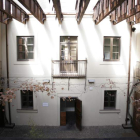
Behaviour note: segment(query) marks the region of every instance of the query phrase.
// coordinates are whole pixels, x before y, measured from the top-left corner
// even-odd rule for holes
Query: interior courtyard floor
[[[95,126],[87,127],[87,126],[82,128],[82,131],[79,131],[74,124],[73,126],[70,125],[66,125],[68,126],[53,127],[55,126],[16,126],[12,129],[2,128],[0,128],[0,138],[4,139],[8,138],[8,137],[12,139],[13,138],[47,138],[56,139],[54,138],[62,139],[66,138],[71,139],[71,138],[75,139],[79,139],[102,138],[100,139],[105,138],[125,138],[126,140],[130,138],[138,138],[137,134],[131,129],[123,129],[122,126]]]

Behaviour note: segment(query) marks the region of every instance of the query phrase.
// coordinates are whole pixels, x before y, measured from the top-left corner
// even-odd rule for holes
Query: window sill
[[[122,111],[119,109],[114,110],[116,109],[112,110],[100,110],[99,113],[120,113]]]
[[[21,109],[17,109],[17,113],[38,113],[38,110],[31,110]]]

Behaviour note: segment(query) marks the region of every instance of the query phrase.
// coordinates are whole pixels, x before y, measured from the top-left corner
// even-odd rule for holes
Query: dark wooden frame
[[[21,109],[29,110],[33,110],[34,106],[33,92],[32,90],[32,99],[33,106],[31,107],[29,107],[29,97],[29,92],[31,92],[30,90],[21,90],[21,104]],[[27,93],[28,93],[26,96],[27,98],[28,107],[24,107],[23,104],[23,95],[22,94],[24,94],[22,91],[23,91]]]
[[[17,36],[17,61],[33,61],[34,59],[35,48],[34,50],[35,46],[34,36]],[[33,37],[33,44],[34,42],[33,47],[34,51],[33,52],[33,59],[18,59],[19,52],[19,48],[18,45],[19,47],[18,42],[18,38],[20,38],[21,37],[25,37],[26,38]]]
[[[121,49],[121,37],[119,36],[104,36],[103,39],[103,61],[120,61]],[[119,59],[111,59],[111,58],[107,60],[108,59],[104,59],[104,50],[105,38],[120,38],[119,43]],[[111,48],[110,50],[110,57],[112,55]],[[112,47],[114,46],[109,46]]]

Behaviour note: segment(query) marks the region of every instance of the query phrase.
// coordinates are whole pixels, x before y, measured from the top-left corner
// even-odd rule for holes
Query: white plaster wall
[[[34,109],[38,109],[38,113],[17,113],[17,109],[21,109],[21,102],[20,91],[16,91],[17,98],[11,103],[12,121],[18,125],[27,125],[29,121],[29,117],[33,119],[37,125],[41,125],[60,126],[60,97],[68,96],[77,97],[82,100],[83,105],[82,116],[82,123],[84,126],[107,125],[120,125],[125,122],[126,104],[127,79],[128,69],[129,44],[130,32],[130,28],[125,21],[120,23],[115,26],[112,25],[108,18],[104,19],[99,25],[95,25],[91,17],[84,17],[80,25],[77,25],[76,18],[72,16],[64,17],[64,20],[60,26],[54,16],[49,16],[43,25],[38,22],[35,18],[31,17],[28,23],[25,25],[15,20],[14,20],[8,25],[8,29],[9,59],[9,74],[11,78],[17,77],[18,79],[25,78],[27,79],[33,77],[37,79],[42,78],[51,79],[51,60],[59,60],[59,42],[60,36],[78,36],[78,59],[83,61],[86,57],[88,61],[87,70],[87,79],[95,79],[95,83],[91,85],[87,83],[87,89],[88,90],[84,91],[84,79],[71,79],[70,82],[71,86],[69,91],[67,90],[68,86],[67,85],[59,86],[57,84],[60,83],[68,83],[68,79],[54,79],[55,83],[56,82],[56,95],[54,99],[50,99],[45,93],[37,93],[37,99],[34,95]],[[27,62],[21,62],[17,61],[17,53],[16,36],[23,36],[33,35],[35,38],[35,60]],[[121,36],[121,60],[117,62],[109,62],[103,61],[103,36]],[[107,87],[101,88],[102,84],[109,83],[106,79],[110,79],[116,83],[113,89],[117,90],[117,109],[121,109],[119,113],[99,113],[103,108],[103,94],[105,89],[110,89],[108,85],[105,86]],[[49,102],[49,107],[43,107],[42,104],[44,102]],[[131,71],[131,83],[133,80],[133,71]],[[64,87],[65,90],[61,91],[61,87]],[[89,90],[89,87],[93,87],[92,91]],[[80,84],[75,87],[74,84]],[[2,34],[5,34],[4,29]],[[4,61],[5,63],[5,57],[3,56]],[[4,46],[4,42],[2,46]]]

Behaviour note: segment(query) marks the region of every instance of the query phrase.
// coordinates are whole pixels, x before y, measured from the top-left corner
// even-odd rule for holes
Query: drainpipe
[[[130,78],[131,64],[131,49],[132,35],[132,26],[131,24],[130,31],[130,39],[129,52],[129,59],[128,72],[128,79],[127,92],[127,100],[126,113],[125,124],[121,125],[123,126],[123,128],[127,129],[132,128],[132,125],[128,125],[128,121],[129,109],[130,99],[129,94],[130,90],[129,92],[130,86]]]
[[[7,26],[8,26],[6,23],[6,59],[7,73],[7,88],[9,88],[9,60],[8,51],[9,53],[8,48],[8,31]],[[12,123],[11,122],[11,113],[10,102],[8,102],[8,106],[9,118],[9,124],[6,124],[5,127],[8,128],[12,128],[16,125]]]

